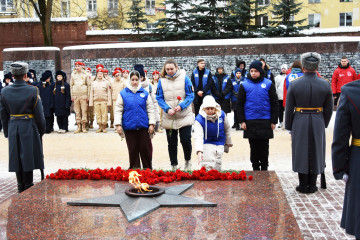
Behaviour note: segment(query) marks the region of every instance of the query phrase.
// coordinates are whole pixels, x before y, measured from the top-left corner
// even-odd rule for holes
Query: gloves
[[[156,121],[155,128],[155,132],[157,132],[159,128],[160,122],[158,121]]]
[[[346,181],[344,182],[347,183],[349,175],[345,173],[343,176],[342,180]]]

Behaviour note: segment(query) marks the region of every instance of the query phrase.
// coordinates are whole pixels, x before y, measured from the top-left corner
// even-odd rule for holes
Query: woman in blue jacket
[[[71,99],[70,90],[70,86],[67,82],[67,77],[65,72],[61,71],[57,71],[55,75],[55,79],[56,79],[54,88],[53,92],[54,96],[54,110],[56,117],[57,123],[59,127],[59,129],[58,133],[64,133],[68,131],[68,117],[70,114]]]
[[[147,169],[147,168],[152,169],[152,147],[151,138],[154,132],[155,121],[154,108],[152,100],[147,91],[141,87],[140,80],[140,73],[134,70],[130,74],[130,78],[126,84],[126,88],[122,90],[118,96],[115,104],[114,119],[114,124],[119,135],[123,138],[125,137],[128,148],[130,165],[129,169],[134,169],[141,168],[140,161],[141,156],[142,168]]]

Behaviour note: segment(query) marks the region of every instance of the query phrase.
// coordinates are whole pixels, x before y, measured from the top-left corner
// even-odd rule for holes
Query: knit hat
[[[201,106],[202,109],[209,107],[213,107],[216,108],[220,106],[215,100],[214,97],[213,97],[209,95],[208,95],[204,97],[203,102]]]
[[[62,76],[64,81],[66,82],[67,81],[67,77],[65,72],[60,70],[58,71],[56,71],[55,76],[56,81],[58,79],[56,78],[59,74],[60,75]]]
[[[243,71],[239,68],[236,68],[235,73],[236,74],[237,72],[241,72]]]
[[[258,70],[260,73],[260,74],[264,74],[264,70],[262,68],[262,62],[258,60],[254,60],[250,65],[249,70],[254,69]]]
[[[308,52],[301,55],[301,59],[302,67],[307,70],[312,71],[316,71],[318,68],[321,61],[321,55],[315,52]]]
[[[134,65],[134,70],[138,71],[140,73],[140,77],[141,76],[145,77],[144,66],[141,64],[138,64]]]
[[[10,65],[11,67],[11,71],[12,75],[17,76],[25,75],[29,71],[28,64],[24,62],[15,62]]]
[[[284,69],[288,70],[288,68],[287,64],[283,64],[282,66],[281,64],[281,69]]]

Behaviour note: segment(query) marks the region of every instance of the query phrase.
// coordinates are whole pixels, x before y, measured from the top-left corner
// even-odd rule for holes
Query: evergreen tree
[[[130,8],[130,12],[127,12],[128,16],[128,18],[127,22],[132,24],[133,28],[133,31],[136,31],[139,35],[140,31],[143,31],[143,27],[142,29],[140,25],[145,24],[149,21],[145,18],[144,12],[143,11],[144,7],[140,7],[141,0],[132,0],[132,4]]]
[[[296,26],[303,23],[306,19],[306,18],[299,20],[295,21],[294,19],[296,15],[301,11],[301,7],[302,3],[298,3],[297,0],[280,0],[277,2],[272,4],[273,8],[271,12],[274,17],[272,21],[268,21],[270,25],[263,30],[263,33],[267,36],[289,36],[295,34],[304,29],[309,28],[309,26]]]
[[[162,4],[166,6],[165,14],[165,18],[159,19],[156,24],[156,28],[152,31],[155,33],[155,37],[152,38],[152,40],[180,40],[185,39],[186,33],[188,31],[188,27],[187,7],[189,8],[190,0],[164,0],[166,1]]]
[[[226,0],[201,0],[203,1],[191,4],[192,8],[189,12],[189,19],[188,24],[191,31],[187,32],[186,37],[188,39],[210,39],[223,38],[225,29],[224,23],[224,19],[229,16],[229,12],[226,5],[228,1]]]

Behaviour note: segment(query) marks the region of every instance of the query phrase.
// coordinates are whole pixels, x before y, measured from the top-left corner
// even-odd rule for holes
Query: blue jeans
[[[168,150],[171,163],[172,166],[178,165],[177,155],[178,137],[178,131],[180,136],[180,141],[182,145],[184,153],[185,160],[187,161],[191,160],[192,145],[191,144],[191,134],[192,126],[186,126],[177,130],[173,129],[170,137],[169,132],[168,128],[166,130],[168,145]]]

